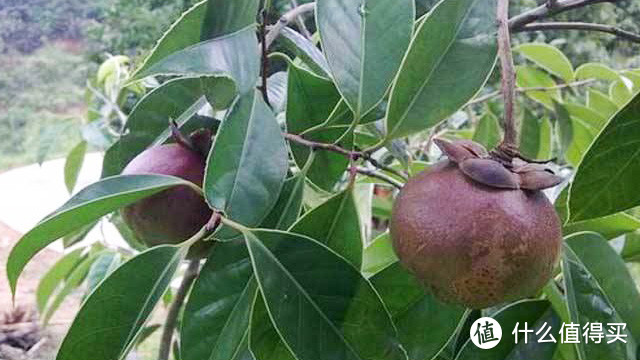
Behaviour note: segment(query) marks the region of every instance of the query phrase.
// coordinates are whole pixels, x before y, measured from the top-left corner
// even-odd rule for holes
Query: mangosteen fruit
[[[394,249],[402,264],[442,301],[479,309],[535,295],[550,279],[558,262],[562,243],[561,224],[553,206],[541,190],[558,184],[563,180],[542,164],[525,161],[517,157],[506,161],[491,155],[479,144],[466,140],[450,142],[437,139],[436,143],[448,158],[409,180],[400,192],[394,204],[390,226],[390,231]]]
[[[197,233],[211,218],[212,212],[202,195],[186,185],[182,185],[165,190],[127,206],[122,211],[122,216],[125,222],[142,242],[150,247],[162,244],[179,244]],[[207,134],[211,139],[211,134],[208,130],[195,132],[188,138],[178,136],[179,142],[151,147],[136,156],[125,168],[121,174],[126,175],[157,174],[178,177],[189,181],[197,185],[202,186],[205,171],[206,155],[210,146],[201,146]],[[193,259],[207,256],[212,242],[199,241],[189,249],[188,258]]]

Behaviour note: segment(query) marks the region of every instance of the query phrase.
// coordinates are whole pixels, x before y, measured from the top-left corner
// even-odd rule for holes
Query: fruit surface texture
[[[201,195],[187,186],[179,186],[161,192],[137,202],[123,209],[122,213],[125,221],[139,239],[149,246],[154,246],[162,244],[178,244],[188,239],[201,229],[211,217],[212,212]],[[179,144],[168,144],[150,148],[143,152],[131,161],[123,171],[123,175],[157,174],[175,176],[192,182],[198,186],[202,186],[205,166],[205,159],[200,153]],[[200,242],[194,245],[190,251],[189,258],[198,257],[206,255],[208,244]]]
[[[560,222],[553,206],[541,191],[501,188],[479,183],[463,172],[455,161],[445,160],[413,178],[402,189],[394,205],[390,228],[394,249],[404,266],[439,298],[446,302],[458,304],[471,308],[480,309],[534,295],[542,288],[551,277],[558,261],[562,242]]]

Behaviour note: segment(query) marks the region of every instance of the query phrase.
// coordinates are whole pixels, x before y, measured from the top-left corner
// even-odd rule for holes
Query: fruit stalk
[[[198,275],[200,263],[199,259],[197,260],[191,260],[176,294],[174,300],[169,309],[163,330],[158,357],[158,360],[168,360],[169,356],[174,332],[176,327],[178,315],[191,286],[197,277]]]
[[[509,0],[497,0],[498,43],[498,55],[500,59],[502,80],[501,84],[504,101],[504,118],[503,122],[504,132],[504,137],[501,144],[499,145],[499,149],[508,154],[517,150],[518,146],[518,133],[516,121],[514,115],[514,104],[516,93],[516,86],[515,82],[516,78],[515,69],[511,47],[509,23]]]

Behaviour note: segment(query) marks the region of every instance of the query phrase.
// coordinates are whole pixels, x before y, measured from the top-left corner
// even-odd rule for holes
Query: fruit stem
[[[181,282],[174,299],[169,309],[163,330],[158,357],[158,360],[168,360],[171,348],[173,336],[177,323],[178,316],[191,286],[198,276],[200,264],[200,260],[191,260]]]
[[[183,134],[180,130],[176,121],[172,119],[169,122],[169,126],[171,131],[172,137],[176,143],[184,147],[193,151],[198,151],[193,144],[190,139]]]
[[[502,80],[501,84],[504,101],[504,118],[503,122],[504,132],[504,136],[502,141],[497,150],[502,151],[505,156],[517,151],[518,145],[518,131],[516,121],[514,115],[514,104],[516,92],[516,86],[515,82],[516,78],[515,69],[511,47],[509,23],[509,0],[497,0],[498,45],[498,55],[500,59]]]

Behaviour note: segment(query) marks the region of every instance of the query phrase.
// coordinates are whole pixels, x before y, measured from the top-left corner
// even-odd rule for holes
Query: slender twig
[[[295,18],[296,24],[303,35],[304,36],[308,39],[309,39],[313,36],[312,35],[304,22],[304,20],[301,15],[297,15]],[[291,0],[291,2],[294,7],[294,8],[299,6],[298,1],[296,0]]]
[[[514,32],[536,31],[557,30],[579,30],[601,32],[610,34],[622,39],[637,43],[640,43],[640,35],[612,26],[601,24],[578,22],[545,22],[543,23],[535,23],[524,25],[514,30]]]
[[[167,360],[169,356],[173,337],[176,326],[179,313],[191,286],[197,277],[199,272],[200,260],[192,260],[190,262],[175,296],[174,300],[169,309],[163,330],[158,358],[158,360]]]
[[[406,180],[408,177],[404,174],[395,169],[394,169],[379,162],[371,156],[372,151],[354,151],[343,148],[335,144],[324,143],[308,140],[299,135],[286,133],[284,138],[310,148],[313,150],[324,150],[340,154],[354,160],[362,159],[367,161],[380,170],[386,171]]]
[[[315,3],[307,3],[296,7],[290,10],[286,13],[282,15],[278,22],[271,27],[269,31],[266,35],[266,47],[269,48],[281,32],[283,28],[300,16],[307,12],[314,11],[315,7]]]
[[[596,79],[587,79],[579,81],[563,84],[547,87],[535,87],[517,88],[515,92],[521,93],[525,93],[535,91],[549,91],[565,89],[588,85],[593,83],[597,81]],[[499,90],[476,98],[468,102],[467,105],[472,105],[484,102],[492,99],[501,95],[501,91]]]
[[[260,88],[265,102],[270,105],[268,94],[268,66],[269,62],[268,55],[268,47],[266,41],[266,30],[267,12],[264,8],[261,13],[261,22],[259,30],[260,41],[261,45],[261,84]]]
[[[358,167],[353,167],[349,170],[352,171],[354,170],[358,173],[370,177],[378,179],[387,183],[398,189],[402,189],[403,184],[388,176],[384,174],[367,169]]]
[[[601,3],[613,3],[617,0],[558,0],[556,1],[551,1],[513,17],[509,21],[509,27],[515,31],[519,28],[525,25],[560,13],[574,9]]]
[[[516,81],[515,66],[513,60],[510,37],[510,30],[508,24],[509,0],[497,0],[498,44],[498,51],[500,60],[502,75],[501,87],[504,100],[504,117],[503,121],[504,131],[504,137],[502,142],[499,147],[507,149],[517,149],[518,141],[518,131],[514,114],[514,105],[516,92],[516,88],[515,79]]]

